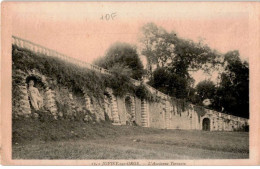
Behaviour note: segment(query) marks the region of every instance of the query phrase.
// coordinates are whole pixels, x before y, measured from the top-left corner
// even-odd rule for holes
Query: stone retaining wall
[[[160,92],[145,83],[145,85],[152,93],[157,95],[160,98],[158,102],[150,102],[144,99],[140,100],[135,96],[128,94],[121,98],[114,95],[112,89],[108,89],[103,93],[109,98],[107,102],[105,100],[101,101],[96,98],[90,97],[91,96],[89,92],[83,89],[79,95],[74,93],[64,86],[59,86],[54,82],[58,80],[47,77],[36,69],[30,70],[28,67],[27,71],[14,70],[12,75],[13,83],[13,117],[24,116],[29,117],[34,112],[30,103],[28,95],[28,77],[34,77],[42,85],[39,89],[44,99],[44,109],[52,114],[55,119],[59,117],[69,116],[73,117],[79,112],[85,112],[82,110],[86,109],[97,117],[97,121],[104,120],[106,115],[107,115],[114,125],[127,125],[127,113],[125,105],[125,101],[126,97],[129,97],[131,102],[131,114],[133,117],[132,121],[138,125],[144,127],[150,127],[166,129],[188,129],[218,131],[234,131],[250,124],[247,119],[230,115],[203,108],[197,108],[197,106],[179,101],[168,96]],[[59,58],[65,59],[80,66],[83,66],[92,70],[95,70],[101,73],[111,74],[111,72],[93,65],[76,61],[55,51],[49,50],[43,47],[13,36],[14,44],[27,49],[44,54],[57,56]],[[136,85],[140,85],[141,82],[134,80],[131,81]],[[105,108],[105,103],[109,109],[109,113]]]

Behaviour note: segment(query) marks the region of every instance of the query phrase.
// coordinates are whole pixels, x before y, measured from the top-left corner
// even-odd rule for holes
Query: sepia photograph
[[[6,164],[22,165],[77,164],[75,160],[87,161],[83,165],[101,166],[114,165],[126,166],[133,165],[216,165],[224,164],[229,165],[259,165],[259,113],[254,105],[258,103],[255,81],[260,68],[256,69],[259,58],[259,3],[194,2],[23,2],[3,2],[2,7],[2,40],[3,44],[2,59],[2,105],[1,124],[2,136],[2,150],[7,153],[1,156]]]

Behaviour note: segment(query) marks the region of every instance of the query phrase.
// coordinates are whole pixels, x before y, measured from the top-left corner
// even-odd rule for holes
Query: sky
[[[252,7],[249,3],[245,4],[237,3],[189,3],[155,2],[151,3],[143,2],[138,3],[134,2],[126,3],[122,2],[106,3],[84,2],[72,3],[18,3],[12,7],[13,12],[12,31],[13,35],[26,39],[70,56],[90,63],[97,58],[103,56],[110,45],[116,42],[125,42],[139,46],[140,28],[145,24],[149,22],[153,22],[169,31],[174,31],[181,37],[197,41],[201,39],[212,48],[217,50],[222,53],[232,50],[239,50],[242,60],[248,60],[251,50],[249,35],[249,23],[250,11]],[[202,80],[209,77],[203,76],[202,72],[198,72],[193,75],[197,83]],[[110,15],[109,19],[103,19],[107,16]],[[113,14],[113,19],[110,19]]]

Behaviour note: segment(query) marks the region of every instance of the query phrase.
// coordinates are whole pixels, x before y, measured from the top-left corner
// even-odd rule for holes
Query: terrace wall
[[[106,116],[116,125],[137,125],[145,127],[149,127],[165,129],[205,130],[216,131],[235,131],[245,126],[249,125],[248,119],[225,114],[193,105],[170,97],[145,84],[148,89],[153,93],[157,95],[160,99],[156,101],[141,100],[135,96],[128,94],[122,97],[116,97],[113,93],[112,89],[108,88],[106,92],[107,100],[99,101],[95,98],[91,97],[88,92],[83,90],[76,94],[72,92],[64,86],[60,86],[54,83],[58,80],[56,78],[46,76],[41,72],[36,69],[27,68],[27,71],[13,69],[13,87],[15,90],[15,101],[13,98],[13,116],[29,116],[33,113],[37,116],[32,110],[28,96],[27,90],[27,78],[34,76],[43,86],[39,89],[44,98],[44,107],[57,119],[65,116],[69,116],[72,118],[76,118],[78,112],[85,112],[86,109],[96,116],[97,121],[106,120]],[[51,55],[56,57],[101,73],[108,74],[112,74],[108,70],[86,63],[79,61],[54,51],[28,41],[13,36],[13,44],[21,48],[28,49],[35,53],[43,53],[47,57]],[[129,98],[130,110],[127,111],[126,98]],[[140,85],[141,82],[132,79],[132,82],[136,85]],[[67,107],[67,109],[62,110],[62,108]],[[87,114],[85,118],[88,120]]]

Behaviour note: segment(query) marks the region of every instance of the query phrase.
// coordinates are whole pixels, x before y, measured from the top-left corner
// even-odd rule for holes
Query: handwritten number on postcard
[[[114,20],[116,16],[116,15],[115,11],[114,13],[106,14],[102,15],[100,19],[103,20],[109,21],[110,20]]]

